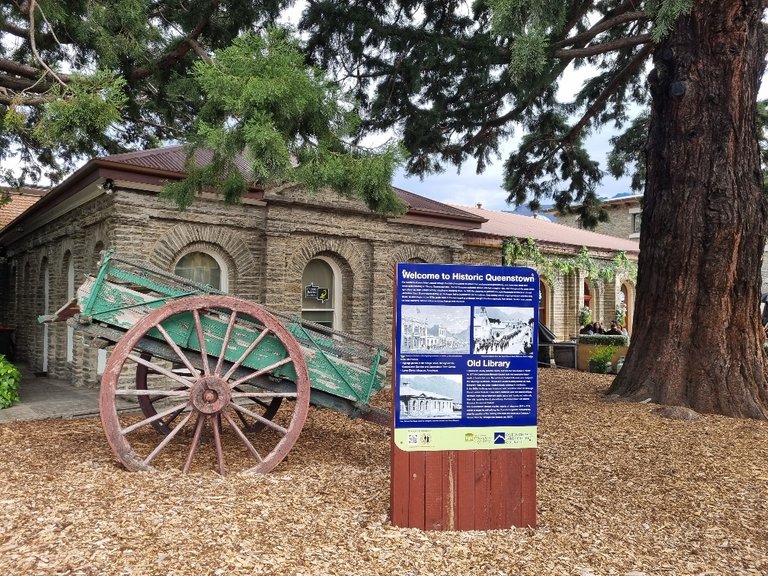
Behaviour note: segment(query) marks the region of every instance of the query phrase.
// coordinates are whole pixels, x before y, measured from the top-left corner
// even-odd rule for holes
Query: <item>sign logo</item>
[[[315,299],[323,303],[330,299],[330,292],[329,288],[327,288],[316,286],[312,283],[304,288],[305,292],[304,291],[305,298],[310,298]]]
[[[506,433],[504,432],[495,432],[494,435],[494,441],[493,439],[494,444],[506,444],[507,439],[506,438]]]

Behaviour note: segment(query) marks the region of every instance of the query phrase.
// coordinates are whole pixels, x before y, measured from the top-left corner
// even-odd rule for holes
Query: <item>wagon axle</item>
[[[192,386],[190,393],[190,400],[194,408],[200,412],[206,414],[216,414],[222,411],[232,400],[232,396],[229,384],[224,380],[215,376],[204,376],[196,381]]]

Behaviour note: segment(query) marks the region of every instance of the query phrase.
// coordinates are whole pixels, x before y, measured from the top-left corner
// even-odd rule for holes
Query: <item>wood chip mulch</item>
[[[538,528],[479,532],[426,532],[392,527],[388,521],[389,485],[389,437],[382,427],[313,408],[297,444],[275,472],[262,477],[234,476],[220,478],[213,471],[129,473],[115,464],[98,419],[21,422],[0,425],[0,575],[374,575],[576,575],[768,575],[768,423],[706,415],[690,419],[665,416],[655,405],[605,401],[602,395],[611,377],[548,368],[539,374]],[[386,394],[375,401],[386,403]]]

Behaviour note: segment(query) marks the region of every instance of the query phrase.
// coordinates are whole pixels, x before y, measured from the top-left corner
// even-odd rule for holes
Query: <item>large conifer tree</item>
[[[473,158],[481,171],[515,129],[526,131],[520,147],[505,160],[505,184],[511,202],[537,204],[541,198],[552,198],[560,208],[579,201],[582,224],[591,226],[604,217],[594,191],[602,173],[581,142],[591,128],[604,123],[625,124],[632,105],[650,106],[647,149],[635,153],[646,175],[634,332],[627,360],[610,390],[629,397],[688,406],[700,411],[758,418],[768,418],[768,374],[759,317],[760,267],[766,239],[766,201],[762,190],[756,128],[756,97],[764,66],[763,1],[755,0],[479,0],[469,12],[465,1],[363,0],[341,3],[330,0],[311,0],[301,26],[312,35],[308,46],[315,58],[354,85],[367,108],[366,129],[400,129],[410,156],[408,170],[422,175]],[[591,65],[598,71],[569,102],[557,101],[558,83],[570,63]]]
[[[364,199],[373,210],[397,213],[404,208],[389,184],[400,157],[398,147],[365,149],[354,141],[358,120],[353,100],[320,71],[307,66],[295,39],[274,25],[279,14],[293,0],[189,0],[184,2],[144,0],[14,0],[0,5],[0,183],[29,184],[42,179],[58,182],[78,164],[94,156],[153,147],[175,140],[212,150],[214,161],[205,167],[197,166],[190,150],[189,179],[166,189],[184,208],[202,188],[220,189],[227,200],[236,201],[246,185],[235,159],[250,159],[252,181],[264,185],[287,181],[300,182],[312,189],[329,185],[344,194]],[[21,167],[13,174],[9,165]]]

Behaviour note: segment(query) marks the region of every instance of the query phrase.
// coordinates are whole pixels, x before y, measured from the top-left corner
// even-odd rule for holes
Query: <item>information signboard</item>
[[[536,481],[537,369],[539,282],[537,272],[528,268],[403,263],[396,266],[393,338],[394,343],[392,464],[390,513],[393,525],[431,530],[479,530],[536,526]]]
[[[407,451],[536,448],[537,333],[539,278],[533,269],[486,266],[436,265],[401,263],[397,269],[396,379],[395,392],[395,445]]]

